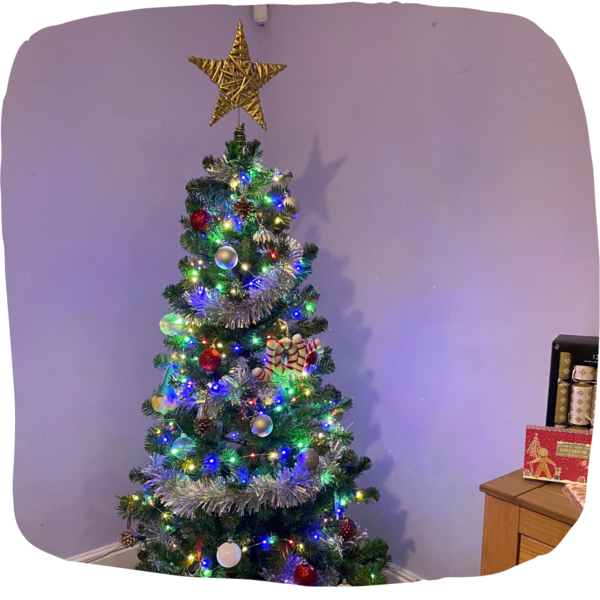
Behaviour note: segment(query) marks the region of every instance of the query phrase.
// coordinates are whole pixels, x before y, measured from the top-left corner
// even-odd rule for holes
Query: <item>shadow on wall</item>
[[[352,431],[360,429],[360,440],[352,445],[359,455],[365,454],[368,447],[380,437],[380,428],[372,417],[373,412],[386,409],[379,405],[379,395],[373,385],[374,373],[361,367],[365,362],[366,345],[373,332],[364,325],[364,313],[352,309],[355,293],[355,284],[351,279],[342,276],[348,265],[349,257],[335,257],[327,251],[320,251],[309,281],[321,295],[318,313],[329,320],[329,330],[326,334],[325,344],[332,347],[334,362],[336,357],[336,348],[344,348],[344,363],[336,363],[336,372],[329,378],[343,394],[354,398],[354,405],[345,420],[345,426]],[[380,490],[382,498],[378,504],[354,506],[350,510],[350,516],[359,519],[369,532],[371,538],[382,537],[389,544],[394,563],[405,568],[410,553],[414,553],[416,548],[413,539],[405,539],[408,514],[406,510],[402,510],[400,500],[396,495],[386,494],[383,486],[391,475],[394,465],[394,458],[390,455],[374,461],[371,470],[358,481],[360,486],[375,485]],[[303,174],[292,181],[292,190],[301,198],[309,198],[311,202],[310,213],[318,215],[322,221],[328,222],[330,217],[327,202],[327,189],[346,158],[341,157],[325,165],[320,155],[319,138],[315,135],[307,167]],[[305,239],[320,246],[322,238],[319,226],[313,225],[307,230]]]

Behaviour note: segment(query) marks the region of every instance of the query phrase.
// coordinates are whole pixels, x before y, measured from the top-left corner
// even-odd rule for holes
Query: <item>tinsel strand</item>
[[[297,468],[293,470],[285,468],[281,469],[277,477],[270,475],[258,475],[250,479],[249,483],[241,490],[236,486],[240,483],[234,478],[201,478],[194,481],[184,474],[167,469],[163,467],[164,456],[154,455],[150,466],[143,470],[149,477],[148,486],[159,499],[177,515],[193,518],[196,510],[201,509],[204,513],[221,515],[232,512],[242,515],[256,512],[267,505],[274,508],[288,508],[302,504],[312,499],[323,487],[321,479],[325,472],[331,475],[338,471],[342,450],[337,443],[322,460],[318,469],[312,472]]]

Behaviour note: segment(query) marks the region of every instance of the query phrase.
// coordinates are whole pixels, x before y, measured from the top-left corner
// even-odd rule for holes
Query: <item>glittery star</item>
[[[210,124],[211,126],[234,108],[242,108],[266,131],[266,127],[259,97],[259,89],[286,67],[286,65],[251,62],[247,43],[244,35],[242,22],[239,21],[236,35],[228,58],[224,60],[208,59],[188,57],[189,61],[197,65],[214,83],[218,85],[219,91]]]

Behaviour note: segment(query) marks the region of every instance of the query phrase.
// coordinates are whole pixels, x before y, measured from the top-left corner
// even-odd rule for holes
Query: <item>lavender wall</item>
[[[322,249],[312,281],[322,295],[319,311],[331,320],[327,339],[339,367],[331,379],[357,401],[350,418],[359,449],[376,462],[363,483],[379,485],[383,498],[377,506],[353,512],[372,532],[388,539],[395,562],[426,578],[478,574],[483,506],[479,483],[519,467],[525,424],[543,422],[551,339],[558,333],[593,334],[598,331],[598,255],[591,162],[584,112],[569,66],[552,40],[530,22],[513,16],[419,6],[346,4],[302,7],[271,6],[270,24],[261,29],[252,24],[250,7],[205,7],[149,10],[97,17],[42,30],[21,47],[13,69],[3,110],[3,216],[17,414],[15,511],[22,533],[37,546],[62,558],[115,541],[122,527],[113,509],[116,494],[128,492],[127,470],[147,461],[142,445],[147,422],[138,407],[158,383],[151,359],[162,346],[157,322],[167,308],[160,295],[165,284],[176,280],[185,181],[199,174],[202,155],[220,152],[234,127],[234,117],[207,127],[217,89],[185,59],[190,54],[223,58],[229,50],[238,17],[243,19],[253,59],[289,64],[261,93],[269,133],[249,122],[250,133],[265,141],[265,163],[295,172],[294,192],[304,206],[294,231],[299,240],[315,240]]]

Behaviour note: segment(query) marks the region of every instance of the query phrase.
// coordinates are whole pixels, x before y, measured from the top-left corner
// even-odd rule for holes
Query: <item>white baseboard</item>
[[[133,569],[138,562],[137,555],[138,548],[122,548],[119,543],[115,543],[93,550],[81,554],[67,559],[66,560],[74,562],[78,562],[123,568]]]
[[[393,563],[391,563],[386,571],[389,581],[389,583],[407,583],[420,581],[423,579],[418,576],[403,568]]]
[[[138,562],[137,555],[138,548],[122,548],[118,543],[105,546],[67,559],[68,561],[110,566],[121,568],[133,569]],[[390,583],[406,583],[420,581],[420,577],[392,563],[388,568],[386,572]]]

